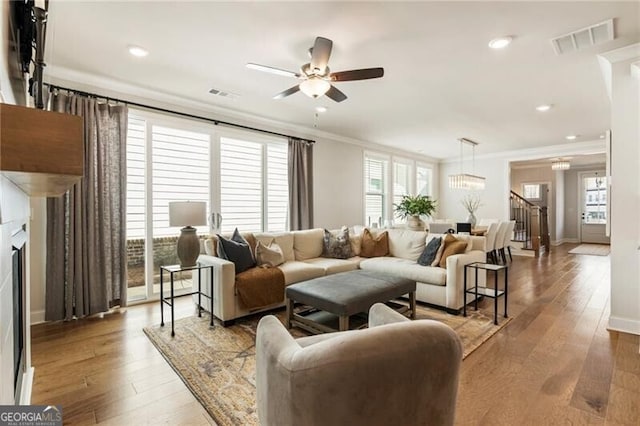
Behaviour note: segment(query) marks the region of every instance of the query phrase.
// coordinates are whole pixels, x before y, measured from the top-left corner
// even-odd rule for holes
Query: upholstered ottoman
[[[401,305],[399,311],[403,313],[408,313],[411,318],[415,318],[415,300],[416,282],[402,277],[363,270],[355,270],[317,278],[291,285],[286,288],[287,307],[286,326],[289,328],[294,325],[314,333],[331,332],[336,330],[309,317],[299,313],[294,312],[294,304],[297,302],[337,316],[339,320],[339,331],[349,330],[349,316],[368,311],[373,304],[380,302],[384,303],[408,294],[409,298],[409,306]]]

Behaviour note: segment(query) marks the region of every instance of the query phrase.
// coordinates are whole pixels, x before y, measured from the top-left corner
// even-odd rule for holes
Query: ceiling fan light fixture
[[[305,94],[310,97],[315,98],[319,97],[323,95],[329,90],[331,86],[329,82],[320,78],[316,77],[310,77],[310,78],[300,83],[299,87],[301,91]]]

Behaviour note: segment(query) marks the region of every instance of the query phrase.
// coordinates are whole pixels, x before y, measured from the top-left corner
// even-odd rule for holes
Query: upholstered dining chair
[[[505,232],[503,243],[503,247],[501,253],[501,254],[506,264],[506,256],[505,249],[509,250],[508,251],[509,257],[511,261],[513,260],[511,252],[511,242],[513,238],[513,233],[515,226],[515,220],[513,220],[508,222],[508,225]]]
[[[369,329],[338,332],[295,339],[275,316],[265,316],[259,321],[256,344],[256,378],[258,416],[261,426],[316,425],[453,425],[462,353],[461,340],[449,326],[429,319],[412,321],[383,304],[375,304],[369,311]]]
[[[499,263],[500,258],[502,258],[504,263],[506,263],[506,257],[504,254],[504,240],[509,223],[507,220],[499,222],[496,236],[494,250],[496,254],[496,263]]]
[[[497,219],[493,218],[482,218],[478,220],[477,226],[484,226],[488,227],[491,223],[496,223],[501,222]]]
[[[498,263],[496,254],[495,250],[495,246],[497,234],[499,223],[493,222],[488,224],[487,228],[487,232],[485,234],[485,249],[487,256],[487,261],[493,263]]]

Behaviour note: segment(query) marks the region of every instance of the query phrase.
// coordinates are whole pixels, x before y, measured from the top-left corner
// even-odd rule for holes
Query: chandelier
[[[568,160],[564,160],[560,159],[561,160],[557,160],[553,161],[551,166],[552,170],[566,170],[570,169],[570,163]]]
[[[472,168],[475,169],[475,147],[478,143],[465,138],[459,139],[460,145],[460,174],[449,175],[449,187],[453,189],[480,190],[485,189],[485,178],[483,177],[472,174],[464,173],[464,159],[463,152],[464,144],[472,145]]]

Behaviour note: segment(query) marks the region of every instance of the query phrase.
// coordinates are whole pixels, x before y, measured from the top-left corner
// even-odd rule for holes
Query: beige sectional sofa
[[[255,240],[268,244],[273,241],[279,245],[286,261],[278,267],[284,273],[285,285],[291,284],[331,274],[358,269],[368,270],[398,275],[417,281],[417,300],[452,311],[459,312],[463,305],[463,281],[464,265],[474,262],[485,260],[484,237],[456,236],[469,240],[465,253],[450,256],[446,260],[447,268],[421,266],[416,262],[432,235],[422,232],[403,229],[389,229],[389,255],[384,257],[367,258],[361,257],[359,247],[361,235],[352,231],[350,235],[352,250],[356,256],[346,259],[338,259],[321,257],[323,249],[323,228],[279,233],[253,233]],[[225,324],[241,317],[258,312],[267,311],[284,305],[285,300],[259,309],[250,310],[243,306],[238,297],[235,287],[235,268],[232,262],[214,256],[213,242],[209,240],[205,245],[205,253],[198,258],[199,265],[214,266],[213,299],[213,314]],[[208,293],[210,287],[208,274],[202,273],[202,289]],[[204,308],[211,310],[209,299],[204,299]],[[484,284],[484,276],[481,276],[479,281]]]

